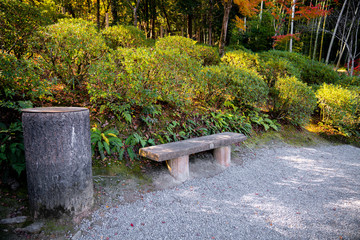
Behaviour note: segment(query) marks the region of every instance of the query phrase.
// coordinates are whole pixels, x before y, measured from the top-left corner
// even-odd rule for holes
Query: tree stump
[[[30,208],[34,218],[61,217],[65,215],[74,216],[81,214],[90,209],[93,203],[93,191],[92,172],[90,130],[89,111],[85,108],[67,107],[51,107],[49,108],[39,108],[23,109],[22,119],[23,123],[26,166],[28,189]]]

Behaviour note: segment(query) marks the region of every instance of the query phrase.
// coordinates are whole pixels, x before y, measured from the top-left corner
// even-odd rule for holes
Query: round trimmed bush
[[[300,81],[295,78],[297,77],[280,77],[276,82],[274,87],[273,108],[272,113],[279,119],[286,119],[295,125],[302,125],[306,124],[309,120],[311,115],[316,107],[317,100],[315,94],[311,88],[307,84]]]
[[[259,74],[254,71],[246,69],[241,69],[226,65],[222,65],[218,66],[209,66],[202,69],[202,80],[205,84],[204,99],[209,105],[222,106],[227,100],[238,106],[243,106],[258,107],[264,104],[266,101],[269,89]]]
[[[196,44],[196,41],[192,40],[192,39],[179,36],[169,36],[167,37],[161,38],[156,41],[155,47],[158,49],[165,49],[169,50],[169,49],[178,51],[181,53],[185,53],[201,62],[204,66],[211,65],[215,65],[220,62],[220,58],[216,49],[216,48],[204,45]]]
[[[318,99],[319,106],[321,110],[322,120],[324,123],[329,124],[336,126],[340,126],[349,129],[353,129],[356,125],[360,124],[360,92],[358,88],[350,89],[344,88],[338,85],[327,84],[325,83],[317,90],[316,95]]]
[[[258,55],[253,53],[249,51],[235,50],[236,51],[227,52],[221,59],[221,61],[227,64],[238,68],[242,68],[251,69],[256,71],[258,69],[259,63],[259,59]]]
[[[87,81],[88,77],[88,71],[89,67],[103,56],[108,49],[103,38],[98,32],[94,24],[81,19],[61,19],[58,23],[48,26],[37,32],[34,41],[34,51],[40,56],[37,60],[44,72],[48,74],[46,77],[55,81],[59,80],[73,88],[75,88]]]
[[[258,54],[260,59],[260,62],[258,66],[258,72],[265,77],[264,78],[264,79],[267,83],[269,87],[273,87],[275,85],[276,81],[279,77],[283,77],[287,76],[289,77],[293,76],[297,78],[298,80],[300,77],[300,72],[291,62],[284,58],[279,58],[275,56],[274,56],[269,52],[263,52]]]
[[[295,66],[299,69],[300,73],[300,80],[310,85],[320,85],[325,82],[328,83],[337,83],[340,78],[338,74],[333,70],[331,66],[325,64],[320,62],[311,60],[303,55],[298,53],[282,51],[272,50],[267,52],[273,56],[273,57],[284,58],[288,60]]]
[[[88,87],[92,101],[117,104],[122,103],[128,103],[145,108],[163,102],[181,108],[187,107],[196,96],[201,83],[197,77],[201,66],[199,62],[185,54],[181,54],[175,51],[143,48],[131,49],[120,48],[111,52],[100,62],[92,66],[90,83]]]
[[[134,48],[147,46],[147,40],[145,34],[140,30],[137,27],[133,26],[116,25],[105,29],[101,32],[105,39],[106,43],[110,48],[115,49],[119,47]]]
[[[205,66],[214,65],[218,65],[220,62],[220,56],[219,56],[217,48],[200,44],[196,44],[195,47],[196,56],[195,57],[203,61],[203,65]]]

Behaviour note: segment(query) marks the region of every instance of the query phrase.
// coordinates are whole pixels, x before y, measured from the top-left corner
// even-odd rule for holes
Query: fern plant
[[[250,120],[251,122],[263,127],[264,127],[264,130],[267,131],[271,128],[276,131],[278,131],[280,127],[280,124],[275,120],[270,119],[267,114],[259,115],[258,111],[257,113],[256,111],[255,114],[250,117]]]
[[[96,124],[91,130],[91,141],[92,155],[95,156],[93,155],[99,154],[101,158],[101,160],[103,160],[108,156],[110,156],[116,154],[119,159],[122,159],[124,154],[124,145],[122,141],[118,136],[119,132],[115,129],[110,129],[103,132],[102,132],[100,128],[98,128]]]
[[[14,122],[8,127],[4,124],[0,122],[0,170],[4,170],[11,168],[17,172],[19,176],[25,169],[26,164],[25,163],[24,149],[23,136],[22,126],[21,122]]]

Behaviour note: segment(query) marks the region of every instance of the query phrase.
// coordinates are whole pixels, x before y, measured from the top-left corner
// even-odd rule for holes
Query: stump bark
[[[93,203],[93,190],[91,156],[90,129],[89,112],[87,108],[80,108],[68,107],[64,108],[57,107],[53,108],[40,108],[24,109],[22,116],[24,135],[24,141],[28,189],[30,208],[34,218],[61,217],[64,215],[76,216],[90,209]]]

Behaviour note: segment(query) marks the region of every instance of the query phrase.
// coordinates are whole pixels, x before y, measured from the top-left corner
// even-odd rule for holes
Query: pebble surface
[[[347,145],[330,146],[326,145],[311,147],[273,147],[255,150],[252,157],[244,160],[244,164],[238,165],[234,164],[216,176],[191,179],[176,187],[144,194],[143,198],[134,202],[116,206],[101,206],[91,217],[82,221],[74,239],[234,239],[360,239],[360,148]]]

